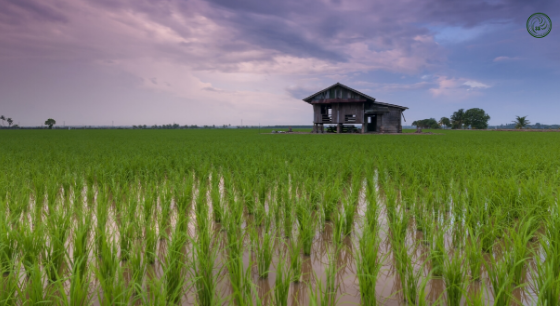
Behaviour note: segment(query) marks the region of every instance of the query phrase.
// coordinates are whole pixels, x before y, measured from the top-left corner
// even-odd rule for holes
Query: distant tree
[[[449,118],[445,117],[441,117],[438,123],[441,127],[445,126],[446,127],[451,127],[451,122]]]
[[[490,115],[486,114],[484,110],[479,108],[471,108],[464,113],[464,125],[469,126],[473,129],[487,129],[488,127],[488,122],[490,119]]]
[[[427,119],[415,121],[411,124],[414,126],[417,126],[417,128],[438,129],[440,128],[440,127],[437,122],[434,118],[431,118]]]
[[[13,123],[13,120],[11,118],[7,118],[6,121],[8,122],[9,126],[10,128]]]
[[[50,126],[47,128],[52,129],[53,127],[56,123],[56,121],[54,119],[50,118],[47,120],[46,120],[44,124]]]
[[[0,118],[1,121],[2,119],[2,125],[4,125],[4,121],[6,121],[6,119],[4,115],[1,115]]]
[[[530,124],[530,122],[525,118],[528,116],[519,117],[521,116],[516,116],[516,119],[513,121],[511,121],[515,124],[515,128],[518,129],[522,129]]]
[[[452,127],[454,129],[463,129],[463,128],[465,121],[465,113],[464,109],[459,109],[459,110],[453,113],[450,118]]]

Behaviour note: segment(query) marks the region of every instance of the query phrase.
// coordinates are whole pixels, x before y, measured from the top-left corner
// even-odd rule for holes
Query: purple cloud
[[[560,58],[553,52],[560,48],[554,31],[546,38],[536,42],[524,32],[524,22],[529,15],[537,11],[549,12],[554,21],[560,5],[553,1],[423,1],[403,0],[381,1],[340,1],[290,0],[273,2],[254,0],[229,1],[225,0],[59,0],[55,1],[25,0],[0,0],[0,68],[1,93],[10,99],[2,108],[22,117],[22,124],[33,124],[55,108],[61,116],[66,115],[70,121],[86,123],[95,116],[79,114],[89,110],[68,91],[68,85],[75,85],[74,90],[99,88],[89,91],[99,98],[100,110],[110,110],[128,124],[149,122],[149,118],[164,123],[177,117],[193,117],[193,107],[201,103],[220,110],[219,121],[211,122],[201,115],[199,124],[212,123],[220,124],[250,113],[253,120],[304,123],[309,121],[308,108],[301,104],[300,98],[337,81],[373,91],[390,101],[408,103],[414,116],[414,104],[422,100],[438,104],[440,112],[445,104],[436,102],[443,96],[459,95],[461,100],[486,97],[500,92],[498,82],[512,78],[506,71],[488,71],[487,63],[507,68],[506,60],[517,60],[516,64],[527,65],[535,52],[547,62],[543,71],[558,71]],[[130,107],[120,105],[133,99],[147,109],[130,114]],[[161,104],[180,104],[169,110],[150,111],[150,102]],[[32,108],[30,92],[41,91],[43,103]],[[454,42],[442,39],[462,38]],[[20,80],[10,80],[16,73]],[[263,99],[267,100],[267,107],[263,108]],[[102,82],[113,82],[108,87]]]

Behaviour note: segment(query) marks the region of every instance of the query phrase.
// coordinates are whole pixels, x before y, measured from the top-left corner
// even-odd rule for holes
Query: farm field
[[[26,130],[0,131],[0,305],[560,305],[560,134],[441,130],[434,136],[336,135],[325,137],[313,135],[261,136],[256,130]]]

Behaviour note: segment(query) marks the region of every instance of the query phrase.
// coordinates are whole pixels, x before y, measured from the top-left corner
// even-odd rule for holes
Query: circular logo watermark
[[[546,14],[542,13],[533,13],[528,19],[526,24],[527,30],[533,37],[538,38],[542,38],[546,36],[550,33],[552,27],[552,23],[550,18]]]

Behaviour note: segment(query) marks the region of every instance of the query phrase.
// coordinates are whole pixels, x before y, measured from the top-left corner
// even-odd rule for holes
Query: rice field
[[[418,136],[366,135],[265,135],[253,130],[22,130],[0,132],[0,305],[485,305],[560,305],[560,158],[560,134],[440,130],[441,135]]]

